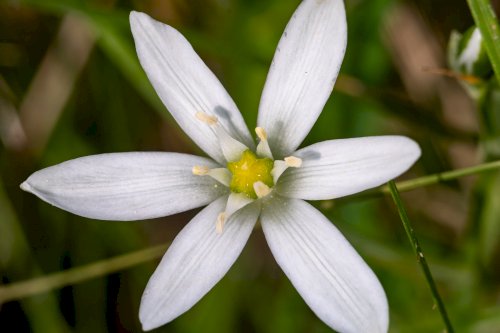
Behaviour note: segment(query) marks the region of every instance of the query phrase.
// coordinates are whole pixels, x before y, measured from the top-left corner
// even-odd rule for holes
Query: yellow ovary
[[[230,188],[232,192],[244,194],[250,198],[257,199],[257,196],[254,189],[254,183],[259,182],[259,181],[271,188],[274,184],[271,172],[273,168],[274,164],[273,160],[269,158],[258,158],[251,150],[247,150],[242,153],[241,158],[237,161],[228,163],[227,166],[229,170],[232,174],[232,178],[230,184]]]

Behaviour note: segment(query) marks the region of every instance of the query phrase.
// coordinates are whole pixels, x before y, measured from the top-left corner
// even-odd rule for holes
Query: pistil
[[[267,134],[265,130],[261,127],[256,127],[255,131],[260,141],[256,148],[257,155],[268,158],[273,159],[273,156],[268,143],[267,138]]]
[[[284,160],[274,160],[267,138],[267,132],[259,126],[255,129],[259,142],[255,153],[248,149],[245,145],[231,137],[218,120],[216,116],[201,112],[197,112],[195,117],[210,126],[217,138],[224,156],[228,162],[226,168],[210,168],[206,166],[193,166],[192,171],[194,175],[203,176],[209,176],[228,187],[231,191],[224,211],[218,214],[215,224],[215,229],[218,234],[222,233],[226,222],[233,213],[255,200],[264,198],[271,193],[280,176],[290,167],[297,168],[302,166],[302,160],[294,156],[285,157]]]
[[[271,173],[274,163],[272,159],[268,158],[258,158],[257,155],[249,150],[246,150],[238,161],[228,163],[228,168],[232,175],[230,186],[232,192],[244,194],[250,198],[257,199],[258,197],[254,189],[254,183],[261,182],[270,188],[274,185],[273,178]]]

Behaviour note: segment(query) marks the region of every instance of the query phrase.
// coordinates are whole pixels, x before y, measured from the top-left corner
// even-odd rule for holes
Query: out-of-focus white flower
[[[348,195],[380,185],[406,171],[420,155],[418,144],[400,135],[325,141],[297,150],[319,115],[333,88],[345,52],[347,32],[344,6],[342,0],[304,0],[289,22],[277,48],[264,89],[259,109],[256,146],[235,104],[217,79],[178,31],[141,13],[131,12],[130,21],[140,61],[160,98],[181,127],[212,159],[176,153],[115,153],[78,158],[34,173],[20,186],[53,205],[85,217],[108,220],[137,220],[164,216],[207,205],[177,236],[150,280],[142,298],[140,316],[144,329],[149,330],[169,322],[188,310],[224,276],[241,252],[256,222],[260,219],[265,236],[276,260],[305,301],[321,320],[339,332],[386,332],[388,328],[388,307],[384,292],[375,275],[337,229],[317,210],[303,200],[324,200]]]

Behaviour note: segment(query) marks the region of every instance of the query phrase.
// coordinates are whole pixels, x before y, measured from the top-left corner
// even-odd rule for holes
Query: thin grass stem
[[[106,259],[93,263],[32,279],[1,286],[0,287],[0,305],[6,302],[42,293],[69,285],[77,284],[96,277],[103,276],[135,266],[162,256],[166,250],[169,244],[163,244],[111,258]]]
[[[418,188],[436,184],[461,178],[462,177],[481,173],[498,169],[500,169],[500,161],[494,161],[492,162],[485,163],[470,167],[439,173],[434,174],[413,179],[405,181],[398,182],[397,187],[400,192],[409,191]],[[381,187],[381,192],[389,194],[390,192],[389,185],[384,185],[386,186]]]
[[[411,245],[416,255],[417,261],[420,265],[430,289],[434,300],[440,313],[446,328],[446,333],[453,333],[454,331],[443,302],[433,278],[422,249],[408,217],[395,182],[391,180],[388,185],[393,199]]]

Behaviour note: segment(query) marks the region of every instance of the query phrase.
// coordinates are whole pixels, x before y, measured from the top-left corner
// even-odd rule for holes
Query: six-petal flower
[[[388,328],[388,307],[384,292],[375,275],[337,229],[317,210],[303,200],[319,200],[340,197],[380,185],[406,171],[421,154],[418,145],[406,137],[388,136],[326,141],[297,150],[319,115],[332,90],[344,55],[347,35],[344,6],[342,0],[303,0],[287,26],[276,51],[262,95],[256,132],[260,142],[255,145],[237,107],[215,76],[207,67],[180,33],[142,13],[131,12],[130,21],[139,59],[158,95],[181,127],[212,159],[173,153],[128,153],[106,154],[75,159],[34,173],[20,186],[53,205],[85,217],[109,220],[135,220],[164,216],[209,204],[187,224],[175,239],[148,283],[141,302],[140,317],[144,329],[149,330],[169,322],[189,309],[224,276],[241,252],[256,222],[260,219],[265,236],[278,263],[310,308],[329,326],[341,332],[386,332]]]

